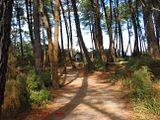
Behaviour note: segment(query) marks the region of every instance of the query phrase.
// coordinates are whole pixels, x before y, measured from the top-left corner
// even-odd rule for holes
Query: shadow
[[[92,104],[87,102],[82,102],[85,104],[99,112],[103,114],[107,117],[108,117],[112,120],[127,120],[121,116],[117,115],[116,114],[105,111],[102,110],[97,107],[93,106]]]
[[[63,84],[62,88],[63,87],[64,87],[69,84],[71,83],[79,77],[79,72],[77,72],[74,78],[68,82]]]
[[[64,74],[64,77],[61,76],[61,80],[60,78],[61,83],[60,84],[61,88],[62,88],[71,83],[79,77],[80,71],[77,69],[76,68],[74,72],[73,70],[75,69],[67,69],[67,74]],[[68,83],[67,78],[71,77],[69,76],[73,74],[75,74],[74,79],[73,77]],[[67,80],[67,84],[66,82]],[[77,73],[75,73],[75,72],[76,72]]]
[[[64,74],[64,75],[63,79],[61,75],[60,81],[61,83],[60,82],[60,87],[64,87],[63,86],[65,83],[67,78],[67,74]]]
[[[50,115],[43,119],[44,120],[61,120],[63,119],[69,114],[81,103],[82,103],[82,102],[84,98],[87,94],[88,83],[87,78],[88,80],[88,74],[86,73],[84,73],[83,76],[84,77],[82,82],[82,86],[81,87],[74,98],[68,103],[64,106],[55,111]],[[57,114],[61,114],[62,115],[57,115]]]
[[[122,117],[124,116],[117,115],[114,113],[110,113],[112,112],[105,111],[93,105],[93,104],[93,103],[87,102],[86,99],[84,102],[83,97],[81,101],[79,104],[82,103],[88,106],[102,114],[104,114],[106,117],[107,119],[107,117],[111,119],[112,120],[126,120],[126,119]],[[65,118],[67,116],[59,117],[55,117],[57,112],[59,114],[64,113],[62,112],[64,109],[64,107],[63,107],[59,109],[54,112],[54,116],[49,116],[53,118],[43,119],[46,120],[61,120]],[[65,109],[67,110],[69,110],[67,109],[72,110],[68,112],[68,113],[66,111],[65,115],[67,113],[67,115],[69,113],[74,109],[70,109],[70,106],[69,108],[71,102],[70,102],[68,107],[66,104]],[[62,95],[60,96],[63,97],[70,99],[69,97]],[[74,104],[76,104],[75,107],[78,105],[75,103]],[[124,108],[123,108],[121,109],[126,109]],[[112,101],[114,102],[113,99]],[[95,104],[96,104],[98,103],[94,103]],[[78,99],[77,97],[76,99]]]

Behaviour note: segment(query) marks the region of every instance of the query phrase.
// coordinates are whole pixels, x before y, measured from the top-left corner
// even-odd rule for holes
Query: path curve
[[[48,106],[47,112],[41,113],[41,115],[39,116],[28,116],[24,119],[27,120],[78,120],[130,120],[132,113],[132,111],[127,108],[125,103],[127,102],[122,99],[121,100],[121,95],[122,91],[120,86],[115,85],[111,83],[103,83],[105,82],[104,75],[106,78],[106,75],[111,73],[104,73],[98,72],[90,74],[86,72],[82,71],[71,71],[67,76],[66,82],[70,82],[66,86],[58,90],[54,90],[53,93],[56,98],[55,99],[52,105]]]

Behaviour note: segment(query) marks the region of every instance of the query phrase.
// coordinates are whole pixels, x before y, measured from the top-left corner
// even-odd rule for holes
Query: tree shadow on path
[[[55,111],[49,116],[48,116],[42,120],[61,120],[63,119],[69,114],[80,104],[81,104],[84,98],[87,94],[88,83],[87,78],[88,80],[88,74],[86,73],[84,73],[83,78],[82,85],[81,87],[74,98],[68,103],[64,106]]]

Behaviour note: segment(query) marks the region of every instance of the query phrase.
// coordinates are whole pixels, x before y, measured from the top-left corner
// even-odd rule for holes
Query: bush
[[[40,91],[30,91],[30,96],[31,102],[39,105],[44,101],[50,99],[51,97],[51,95],[49,91],[45,89],[41,89]]]
[[[93,60],[94,70],[99,71],[104,71],[105,69],[105,63],[104,62],[97,60],[99,59],[95,59]]]
[[[147,102],[144,102],[144,106],[151,112],[159,116],[160,118],[160,101],[159,103],[160,99],[160,91],[156,89],[153,89],[151,94],[150,98],[145,100]]]
[[[155,77],[160,79],[160,61],[159,60],[155,60],[147,56],[142,56],[140,57],[134,57],[130,58],[127,64],[126,65],[126,69],[129,70],[133,71],[133,72],[143,67],[143,66],[147,66],[149,68],[150,72],[152,72]]]
[[[46,88],[42,79],[43,78],[41,78],[38,76],[36,74],[34,70],[30,70],[27,77],[27,81],[28,91],[30,95],[29,97],[30,97],[31,104],[32,103],[40,105],[43,101],[48,100],[51,98],[51,94]]]
[[[131,91],[133,95],[136,99],[141,99],[141,100],[149,96],[151,93],[150,93],[152,89],[152,84],[150,79],[151,77],[151,73],[149,72],[147,67],[142,67],[144,68],[140,69],[139,70],[134,72],[133,77],[130,84]]]
[[[123,80],[123,84],[126,85],[128,85],[128,87],[130,90],[129,95],[131,98],[135,103],[135,108],[138,112],[143,113],[150,112],[155,114],[160,117],[160,102],[159,104],[160,98],[160,91],[154,88],[151,80],[152,74],[149,70],[148,67],[142,67],[142,68],[134,72],[132,77],[131,80]]]
[[[16,80],[7,80],[6,85],[5,95],[5,99],[3,107],[3,112],[6,117],[14,116],[15,115],[20,112],[28,110],[30,107],[30,105],[28,99],[28,95],[26,87],[26,83],[25,78],[26,78],[24,74],[20,74],[18,75]]]
[[[127,77],[127,71],[122,69],[119,69],[115,71],[115,75],[117,79],[119,78],[123,79]]]
[[[45,87],[51,87],[52,84],[51,79],[51,74],[49,69],[46,69],[41,75],[41,79],[43,80]]]
[[[148,57],[131,57],[126,65],[126,69],[131,69],[129,70],[135,71],[143,67],[144,66],[149,66],[150,62],[151,64],[152,59]]]
[[[22,106],[22,109],[20,110],[25,110],[30,108],[29,97],[28,91],[27,90],[26,75],[24,74],[19,74],[16,78],[17,81],[19,85],[20,97],[20,102]]]
[[[36,75],[36,74],[34,70],[30,70],[27,76],[27,85],[30,91],[31,90],[38,90],[42,88],[43,87],[43,83],[40,77]]]

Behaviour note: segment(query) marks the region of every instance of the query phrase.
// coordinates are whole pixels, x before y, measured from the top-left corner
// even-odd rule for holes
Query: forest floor
[[[33,109],[33,110],[20,116],[15,120],[63,120],[61,119],[68,120],[131,120],[134,114],[132,110],[132,108],[127,101],[128,101],[124,96],[123,92],[122,91],[122,86],[120,82],[114,82],[110,83],[106,81],[107,77],[109,77],[110,76],[112,72],[114,72],[115,67],[110,67],[107,71],[103,72],[97,72],[89,73],[83,70],[74,70],[70,68],[68,68],[68,73],[64,76],[62,76],[61,80],[64,81],[65,79],[65,86],[60,89],[54,90],[52,90],[53,95],[54,97],[53,102],[48,103],[43,109]]]

